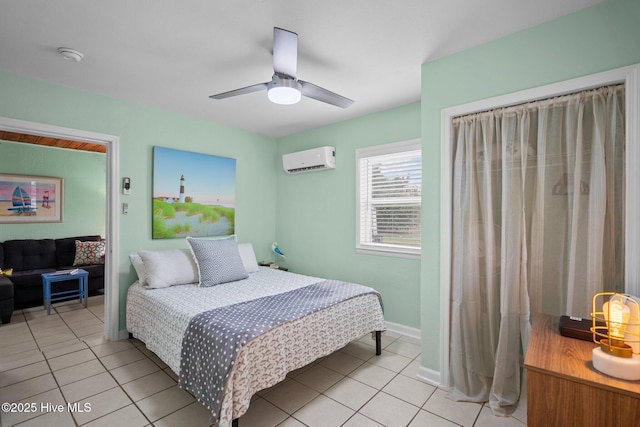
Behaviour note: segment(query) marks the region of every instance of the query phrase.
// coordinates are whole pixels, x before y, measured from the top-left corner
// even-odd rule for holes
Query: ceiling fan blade
[[[280,28],[274,27],[273,40],[273,64],[274,72],[281,76],[286,76],[295,79],[297,71],[298,34]]]
[[[301,92],[304,96],[342,108],[347,108],[353,104],[355,101],[308,82],[297,80],[301,85]]]
[[[262,90],[267,89],[268,82],[264,82],[266,83],[261,83],[234,90],[213,95],[209,96],[209,98],[216,99],[223,99],[231,97],[250,93],[255,92]]]

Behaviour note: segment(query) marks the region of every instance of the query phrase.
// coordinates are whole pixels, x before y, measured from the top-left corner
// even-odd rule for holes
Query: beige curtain
[[[604,290],[623,290],[624,229],[624,89],[620,84],[528,104],[480,113],[454,119],[452,126],[453,165],[452,276],[450,367],[452,390],[448,396],[453,399],[489,403],[495,415],[507,415],[516,409],[521,390],[523,357],[528,340],[531,312],[589,317],[592,293]]]

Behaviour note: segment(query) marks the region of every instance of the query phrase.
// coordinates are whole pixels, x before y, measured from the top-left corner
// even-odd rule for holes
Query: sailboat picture
[[[7,210],[12,211],[20,215],[27,215],[31,216],[36,214],[37,207],[32,202],[31,198],[27,192],[22,188],[20,186],[16,186],[12,196],[12,201],[13,207]]]
[[[63,218],[63,179],[59,178],[19,175],[0,174],[0,223],[61,222]]]

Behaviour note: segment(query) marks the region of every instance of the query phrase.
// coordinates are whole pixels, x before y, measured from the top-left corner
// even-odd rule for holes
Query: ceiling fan
[[[273,35],[273,62],[274,74],[269,82],[261,83],[222,93],[211,95],[211,99],[222,99],[259,91],[266,89],[269,100],[275,103],[288,105],[298,103],[303,96],[343,108],[349,107],[354,101],[311,83],[297,79],[296,75],[297,67],[297,53],[298,37],[296,33],[275,27]]]

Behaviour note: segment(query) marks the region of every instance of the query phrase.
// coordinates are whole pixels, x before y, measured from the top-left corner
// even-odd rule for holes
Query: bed
[[[150,288],[141,278],[128,289],[126,312],[127,328],[132,336],[140,340],[177,374],[183,387],[192,392],[200,402],[212,411],[212,420],[222,427],[239,425],[237,419],[247,411],[252,396],[258,391],[272,386],[285,379],[287,373],[304,366],[343,347],[350,342],[372,332],[377,340],[376,353],[380,354],[380,333],[385,327],[379,294],[372,289],[342,282],[336,283],[320,278],[291,273],[266,267],[258,267],[251,249],[242,258],[244,278],[209,286],[193,283]],[[324,286],[346,289],[350,286],[364,288],[363,292],[357,292],[345,299],[322,306],[298,317],[285,319],[275,326],[257,333],[246,342],[240,344],[234,355],[217,405],[190,389],[192,384],[182,380],[191,371],[188,362],[193,343],[187,341],[195,320],[211,313],[221,313],[218,317],[224,319],[234,313],[258,313],[263,302],[306,293]],[[156,265],[148,261],[142,252],[148,283],[150,269],[165,269],[159,276],[166,275],[171,263],[182,257],[188,260],[190,254],[185,250],[179,257],[175,251],[171,256],[167,256]],[[202,280],[207,271],[195,257],[194,273]],[[201,353],[208,351],[209,346],[202,345],[196,349]],[[139,271],[136,267],[139,277],[146,275]],[[190,278],[175,279],[184,282]],[[225,268],[229,258],[225,255]],[[245,314],[235,316],[243,319]],[[210,361],[217,358],[209,356]]]

